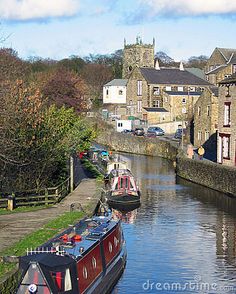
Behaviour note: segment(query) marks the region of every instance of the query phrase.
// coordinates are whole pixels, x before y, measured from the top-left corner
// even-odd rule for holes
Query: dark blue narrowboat
[[[59,293],[78,294],[100,294],[108,293],[116,283],[123,271],[126,263],[126,248],[120,221],[112,219],[111,216],[94,216],[93,218],[84,220],[51,241],[45,246],[33,251],[28,251],[26,256],[21,257],[19,266],[22,276],[20,283],[16,292],[18,294],[32,293],[43,294]]]

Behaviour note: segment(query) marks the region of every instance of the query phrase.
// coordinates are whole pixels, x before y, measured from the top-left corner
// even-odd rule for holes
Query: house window
[[[186,98],[183,98],[182,100],[182,104],[186,104]]]
[[[180,87],[179,85],[178,90],[179,92],[183,92],[183,87],[182,86]]]
[[[195,87],[189,87],[188,90],[189,88],[189,92],[195,92]]]
[[[224,159],[230,159],[230,136],[222,136],[222,140],[223,156]]]
[[[210,135],[209,131],[205,131],[205,141],[207,141],[209,139]]]
[[[230,93],[228,92],[230,92],[229,89],[229,85],[227,85],[226,88],[226,97],[230,97]]]
[[[118,127],[123,127],[123,123],[118,123]]]
[[[230,125],[230,112],[231,102],[225,102],[224,105],[224,127],[229,127]]]
[[[202,115],[201,114],[201,108],[202,107],[198,106],[198,116]]]
[[[153,107],[160,107],[160,101],[158,100],[153,100]]]
[[[106,93],[107,97],[109,93],[108,89],[107,88]]]
[[[139,100],[137,102],[137,112],[140,112],[138,113],[142,112],[142,102],[143,101]]]
[[[166,86],[165,89],[167,91],[171,91],[171,89],[172,91],[171,86]]]
[[[168,102],[168,97],[166,95],[165,100],[165,102]]]
[[[200,131],[198,131],[198,140],[201,141],[202,139],[202,132]]]
[[[236,64],[233,64],[232,67],[232,73],[235,73],[236,71]]]
[[[160,93],[160,88],[158,87],[153,87],[153,95],[159,95]]]
[[[119,90],[119,95],[123,95],[123,90]]]
[[[142,82],[143,81],[139,80],[137,82],[137,95],[140,96],[142,95]]]
[[[207,116],[210,116],[210,105],[207,105]]]

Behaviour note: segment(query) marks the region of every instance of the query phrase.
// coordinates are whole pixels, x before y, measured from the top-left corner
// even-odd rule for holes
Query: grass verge
[[[13,213],[26,212],[34,211],[47,208],[49,208],[53,205],[40,205],[38,206],[24,206],[16,208],[12,211],[10,211],[6,209],[0,209],[0,215],[4,215]]]
[[[99,181],[102,181],[104,177],[102,173],[97,169],[95,165],[92,164],[89,160],[84,158],[84,159],[81,160],[82,165],[85,170],[86,170],[90,177],[95,178]]]
[[[73,225],[86,215],[84,212],[78,212],[67,212],[55,219],[46,224],[44,227],[22,238],[21,240],[0,253],[1,256],[7,256],[11,255],[18,256],[25,255],[27,248],[35,248],[41,245],[58,234],[64,229],[66,229],[69,225]],[[4,276],[4,275],[15,267],[15,264],[9,263],[0,263],[0,278]]]

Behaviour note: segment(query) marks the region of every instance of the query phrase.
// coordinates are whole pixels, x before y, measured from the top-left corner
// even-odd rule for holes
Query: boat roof
[[[33,261],[42,264],[47,267],[51,267],[60,266],[64,264],[69,264],[81,258],[89,252],[92,248],[98,244],[101,239],[116,226],[118,222],[112,219],[110,214],[109,216],[95,216],[90,219],[85,219],[81,221],[77,224],[43,245],[39,247],[35,250],[29,251],[27,255],[22,258],[23,263],[28,263]],[[63,237],[67,236],[72,233],[74,233],[74,235],[81,236],[81,241],[69,242],[63,241]],[[56,254],[57,258],[54,258]]]
[[[112,177],[128,176],[133,177],[133,176],[130,170],[128,169],[112,169],[110,173]]]

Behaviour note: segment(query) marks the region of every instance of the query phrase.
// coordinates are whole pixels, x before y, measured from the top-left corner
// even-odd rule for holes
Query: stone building
[[[126,79],[129,78],[130,74],[131,74],[135,67],[154,67],[154,53],[155,41],[153,38],[153,44],[143,44],[141,38],[137,37],[136,42],[136,44],[126,44],[126,40],[124,43],[123,56],[123,65],[122,78]]]
[[[232,74],[236,72],[236,49],[220,48],[215,48],[213,52],[207,62],[207,64],[205,68],[205,72],[206,78],[209,82],[217,86],[219,82],[224,79],[228,77]]]
[[[113,79],[113,80],[109,82],[103,86],[103,103],[104,109],[105,109],[110,113],[117,115],[123,116],[126,115],[126,99],[127,83],[128,79]]]
[[[216,139],[217,134],[218,114],[218,87],[214,86],[205,89],[197,101],[194,108],[194,134],[193,132],[194,140],[194,146],[198,147],[203,145],[205,149],[205,157],[214,161],[216,161],[217,137]]]
[[[192,110],[194,105],[204,88],[211,86],[208,82],[199,78],[186,70],[185,71],[181,63],[180,68],[160,68],[157,62],[154,68],[140,67],[133,70],[128,80],[127,87],[127,104],[132,111],[134,115],[144,120],[149,121],[149,115],[147,109],[151,109],[152,122],[156,117],[156,124],[164,120],[172,121],[180,119],[187,119],[190,114],[192,115]],[[169,115],[162,116],[164,112],[169,112]]]
[[[217,149],[217,162],[223,164],[232,166],[236,166],[236,72],[230,77],[225,79],[219,83],[219,100],[218,123]]]

